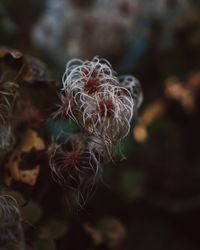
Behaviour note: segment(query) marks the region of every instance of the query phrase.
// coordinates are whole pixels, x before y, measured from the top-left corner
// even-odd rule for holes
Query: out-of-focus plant
[[[136,125],[133,130],[133,135],[136,141],[140,143],[145,142],[148,138],[148,128],[159,118],[165,114],[168,104],[173,101],[179,103],[182,108],[188,115],[193,113],[196,109],[196,103],[200,87],[200,75],[199,71],[194,72],[196,73],[192,73],[187,76],[186,79],[181,81],[178,77],[173,76],[166,79],[164,85],[164,94],[163,99],[159,99],[148,105],[147,106],[140,117],[140,121]]]
[[[4,82],[2,78],[0,94],[0,125],[1,129],[0,138],[0,148],[1,152],[7,151],[12,147],[14,142],[14,138],[11,127],[10,120],[12,120],[13,108],[13,104],[16,97],[17,89],[17,84],[10,82]]]
[[[67,58],[75,57],[86,58],[93,56],[95,53],[104,56],[116,55],[116,51],[123,51],[125,46],[132,36],[132,31],[134,30],[134,26],[137,8],[137,1],[132,1],[128,0],[124,1],[118,0],[113,1],[109,0],[98,1],[94,0],[87,1],[73,0],[65,0],[67,1],[57,0],[54,1],[50,0],[47,3],[45,11],[35,26],[33,33],[33,37],[34,43],[48,53],[49,56],[56,56],[58,61],[63,62],[63,51]]]
[[[0,82],[0,124],[1,128],[0,146],[2,157],[1,156],[2,169],[7,170],[3,172],[6,176],[5,181],[8,186],[15,186],[15,182],[22,183],[32,186],[35,186],[40,170],[40,165],[44,162],[46,145],[40,135],[42,126],[48,117],[47,113],[44,112],[45,106],[50,104],[49,98],[52,102],[52,95],[46,97],[42,91],[38,92],[38,87],[42,89],[49,89],[49,93],[57,88],[54,80],[53,82],[48,75],[44,65],[36,59],[24,55],[24,54],[17,50],[5,48],[0,48],[0,71],[1,75]],[[41,95],[42,98],[38,101],[35,97]],[[40,104],[43,99],[44,103]]]
[[[149,1],[141,0],[103,0],[99,1],[95,0],[86,1],[74,0],[49,0],[43,13],[33,29],[33,41],[35,45],[43,50],[48,56],[56,58],[58,62],[64,63],[66,57],[70,59],[74,57],[83,58],[87,58],[97,54],[111,58],[117,55],[117,57],[127,51],[127,56],[131,64],[134,59],[129,57],[128,54],[137,58],[143,42],[149,44],[151,26],[154,21],[162,22],[162,30],[161,47],[167,47],[172,46],[173,35],[176,25],[180,23],[190,4],[188,0],[177,0],[173,1],[163,0],[153,0]],[[134,55],[133,56],[133,51],[137,51]]]
[[[185,111],[189,113],[194,111],[195,110],[195,106],[196,96],[200,87],[200,72],[195,72],[197,73],[193,73],[184,81],[179,80],[177,77],[171,77],[166,80],[165,85],[165,94],[169,99],[174,100],[180,103],[183,107]]]
[[[18,250],[25,250],[25,243],[24,234],[22,228],[22,217],[21,217],[19,208],[15,199],[10,196],[6,195],[2,196],[0,196],[0,248],[3,250],[11,250],[9,249]]]
[[[45,144],[42,138],[38,136],[37,132],[33,130],[29,129],[29,130],[25,131],[24,136],[19,144],[12,153],[8,160],[6,164],[6,167],[10,174],[6,178],[6,185],[11,186],[13,180],[22,182],[27,184],[31,186],[33,186],[36,184],[38,176],[40,171],[42,159],[41,161],[42,155],[45,151]]]
[[[48,162],[47,149],[51,142],[50,135],[45,133],[45,128],[49,115],[55,107],[51,104],[58,100],[56,93],[58,89],[57,84],[51,77],[44,64],[37,59],[26,55],[17,50],[6,48],[0,48],[0,74],[1,78],[0,85],[0,100],[1,102],[0,125],[12,133],[12,143],[7,139],[5,131],[1,130],[4,139],[9,147],[0,149],[1,155],[1,187],[0,191],[2,195],[8,195],[14,197],[19,205],[19,208],[25,231],[26,237],[28,241],[27,245],[33,249],[56,249],[56,245],[55,240],[63,236],[67,231],[67,223],[62,221],[61,216],[52,221],[47,217],[43,221],[44,213],[44,207],[41,201],[51,185],[50,171]],[[57,229],[62,226],[62,231],[58,231],[56,235],[52,231],[52,223]],[[10,249],[15,249],[20,243],[19,239]],[[3,203],[0,198],[0,208]],[[7,218],[4,214],[2,221]],[[4,227],[6,233],[6,225],[2,224]],[[33,227],[37,224],[37,230]],[[15,234],[15,229],[12,233]],[[0,234],[4,237],[3,233]]]
[[[126,230],[124,226],[118,219],[111,217],[106,217],[99,220],[95,227],[92,226],[88,224],[85,224],[84,227],[85,231],[91,236],[93,240],[95,245],[107,247],[107,249],[119,250],[124,248],[124,243],[126,236]]]
[[[3,44],[7,44],[11,43],[11,42],[15,36],[17,32],[17,28],[18,28],[14,22],[4,6],[3,0],[0,4],[0,43]]]

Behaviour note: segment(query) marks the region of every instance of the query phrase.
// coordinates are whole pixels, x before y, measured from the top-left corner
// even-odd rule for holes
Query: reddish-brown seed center
[[[77,165],[80,159],[80,152],[76,151],[70,151],[72,152],[68,152],[66,155],[66,161],[69,166],[73,166]]]
[[[104,99],[100,101],[99,105],[98,110],[101,116],[105,116],[109,117],[113,115],[114,113],[114,105],[112,101],[113,100],[108,99]]]
[[[87,93],[92,94],[98,91],[100,86],[100,83],[98,79],[96,78],[91,78],[93,77],[89,78],[85,84],[85,88],[86,92],[89,92]]]

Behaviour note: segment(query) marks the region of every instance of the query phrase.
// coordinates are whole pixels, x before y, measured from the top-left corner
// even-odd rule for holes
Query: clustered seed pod
[[[88,141],[83,143],[79,143],[75,140],[71,151],[66,147],[61,144],[54,146],[50,164],[54,174],[58,182],[72,184],[76,178],[73,174],[78,175],[78,179],[76,188],[80,189],[83,183],[87,183],[91,178],[93,183],[96,178],[102,172],[100,167],[103,161],[111,159],[114,151],[121,141],[129,132],[131,120],[142,102],[142,91],[138,80],[131,76],[116,77],[117,75],[108,61],[95,56],[91,61],[84,61],[77,59],[70,60],[66,67],[63,77],[63,87],[61,90],[60,98],[61,102],[57,111],[54,117],[61,117],[65,119],[69,118],[75,122],[81,129],[84,135],[79,136],[79,141]]]

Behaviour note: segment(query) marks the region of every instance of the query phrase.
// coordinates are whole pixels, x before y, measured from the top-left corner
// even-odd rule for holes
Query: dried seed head
[[[109,82],[111,84],[118,84],[118,81],[112,68],[110,64],[107,60],[98,58],[99,57],[95,57],[90,61],[83,61],[78,59],[74,59],[69,62],[66,66],[66,69],[63,78],[63,88],[64,90],[69,88],[71,91],[76,93],[78,91],[84,92],[84,89],[87,93],[89,87],[89,89],[93,86],[97,86],[100,88],[99,89]],[[95,87],[92,93],[95,92],[96,87]]]
[[[51,155],[50,164],[54,178],[60,183],[74,190],[83,198],[83,190],[87,190],[88,195],[88,187],[93,187],[97,179],[101,174],[102,168],[100,163],[108,159],[112,159],[112,154],[116,147],[128,133],[130,129],[130,123],[142,100],[142,94],[139,82],[133,76],[125,76],[118,78],[109,62],[104,59],[95,57],[90,61],[84,61],[77,59],[73,59],[67,64],[63,78],[63,86],[60,98],[61,102],[58,106],[59,108],[55,116],[60,116],[64,118],[70,117],[73,121],[81,127],[87,136],[83,136],[82,139],[69,139],[65,142],[54,146]]]
[[[54,145],[50,152],[50,167],[51,167],[54,179],[60,184],[76,190],[84,186],[86,179],[91,180],[95,183],[95,178],[99,175],[99,171],[100,163],[94,151],[90,150],[88,142],[84,141],[87,139],[76,136],[74,136],[63,143]]]
[[[63,87],[61,95],[61,102],[57,114],[61,114],[62,117],[69,117],[89,134],[102,138],[105,148],[110,149],[114,147],[114,145],[121,141],[122,138],[128,134],[130,127],[130,123],[133,116],[142,102],[142,91],[138,80],[132,76],[124,76],[117,78],[116,74],[107,60],[95,57],[90,61],[84,61],[77,59],[73,59],[67,64],[63,79]]]
[[[90,147],[90,139],[88,138],[77,136],[75,136],[60,144],[55,144],[52,148],[50,152],[50,166],[52,171],[52,175],[54,180],[61,185],[74,193],[74,196],[78,205],[82,206],[91,195],[96,183],[101,177],[102,168],[100,162],[97,151]]]

